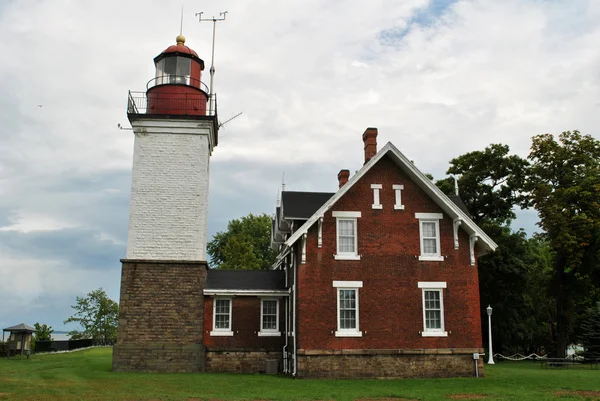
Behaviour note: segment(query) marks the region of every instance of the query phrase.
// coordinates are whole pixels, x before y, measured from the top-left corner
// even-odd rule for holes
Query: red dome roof
[[[171,45],[160,54],[170,53],[174,53],[176,52],[190,54],[196,57],[199,57],[197,53],[192,49],[185,45],[185,39],[186,38],[181,35],[180,35],[176,38],[177,44],[175,45]]]

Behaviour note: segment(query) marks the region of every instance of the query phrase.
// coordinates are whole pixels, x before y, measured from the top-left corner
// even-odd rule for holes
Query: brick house
[[[483,368],[482,359],[474,360],[474,354],[482,352],[477,257],[494,250],[497,246],[469,217],[459,197],[447,197],[390,142],[377,152],[377,128],[368,128],[363,135],[365,165],[351,177],[349,170],[339,171],[339,189],[334,193],[283,191],[273,221],[272,244],[280,253],[271,271],[228,271],[208,269],[206,258],[209,168],[210,157],[219,140],[215,97],[200,80],[204,63],[179,35],[174,44],[155,57],[156,73],[145,93],[128,93],[128,116],[135,134],[127,253],[122,266],[118,339],[113,351],[113,371],[176,371],[281,372],[296,377],[424,377],[473,376]]]
[[[287,350],[284,360],[284,372],[300,377],[351,377],[474,376],[476,371],[473,353],[482,353],[477,257],[494,250],[496,245],[469,217],[460,198],[446,196],[396,148],[389,142],[377,153],[377,129],[369,128],[363,133],[365,165],[350,179],[348,169],[339,172],[339,190],[334,194],[284,192],[274,220],[273,243],[281,249],[275,268],[285,270],[290,293],[288,316],[286,320]],[[297,213],[300,198],[312,199],[311,210]],[[479,358],[477,369],[482,373],[483,361]]]

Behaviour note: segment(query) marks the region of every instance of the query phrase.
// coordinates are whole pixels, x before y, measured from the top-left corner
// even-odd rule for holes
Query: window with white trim
[[[335,337],[362,337],[362,333],[359,329],[359,290],[362,286],[362,281],[334,281],[332,286],[336,288],[337,296],[337,329],[335,333]]]
[[[280,336],[281,334],[279,330],[279,299],[261,299],[261,329],[258,334],[260,336]]]
[[[213,329],[210,333],[211,336],[232,336],[233,334],[231,329],[232,317],[232,298],[214,298],[213,303]]]
[[[359,260],[360,258],[357,251],[357,219],[361,216],[361,212],[355,212],[335,211],[331,213],[336,219],[336,232],[337,252],[334,256],[335,259],[340,260]]]
[[[373,189],[373,200],[372,209],[382,209],[383,207],[380,201],[380,191],[382,188],[382,184],[371,184],[371,189]]]
[[[444,326],[444,314],[443,291],[446,286],[446,282],[419,282],[418,285],[422,290],[423,326],[422,337],[446,337],[447,333]]]
[[[419,220],[420,250],[419,260],[426,261],[443,261],[444,259],[441,254],[440,245],[440,239],[439,220],[443,219],[443,214],[439,213],[415,213],[415,217]]]

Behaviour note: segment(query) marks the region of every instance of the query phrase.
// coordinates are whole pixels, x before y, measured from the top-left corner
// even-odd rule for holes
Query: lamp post
[[[492,342],[491,320],[492,310],[493,310],[491,306],[489,304],[486,309],[488,317],[488,323],[489,343],[489,348],[488,352],[489,352],[488,364],[495,364],[493,359]]]

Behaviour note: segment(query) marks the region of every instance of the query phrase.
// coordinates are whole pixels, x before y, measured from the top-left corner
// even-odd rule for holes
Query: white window
[[[261,329],[258,334],[260,336],[280,336],[281,334],[279,330],[279,299],[261,299]]]
[[[397,210],[404,210],[404,206],[402,203],[401,196],[401,192],[404,188],[404,186],[402,185],[392,185],[393,189],[395,192],[395,202],[394,209]]]
[[[419,260],[426,261],[442,261],[445,259],[441,256],[440,243],[440,239],[439,220],[443,218],[442,213],[416,213],[415,216],[419,221],[420,245],[420,252]]]
[[[372,209],[382,209],[383,207],[380,201],[380,191],[382,188],[382,184],[371,184],[371,188],[373,189],[373,193],[374,201],[373,199]]]
[[[337,330],[334,335],[337,337],[362,337],[362,333],[359,329],[359,290],[362,286],[362,281],[334,281],[333,286],[337,292]]]
[[[422,290],[423,306],[423,326],[422,337],[445,337],[449,334],[445,331],[444,322],[443,289],[446,288],[446,282],[419,282],[418,285]]]
[[[337,253],[333,256],[337,260],[360,260],[357,250],[357,219],[361,216],[361,212],[355,212],[335,211],[331,214],[336,218],[337,244]]]
[[[232,316],[232,302],[231,298],[214,298],[213,305],[213,329],[210,333],[211,336],[233,336],[233,331],[231,330]]]

